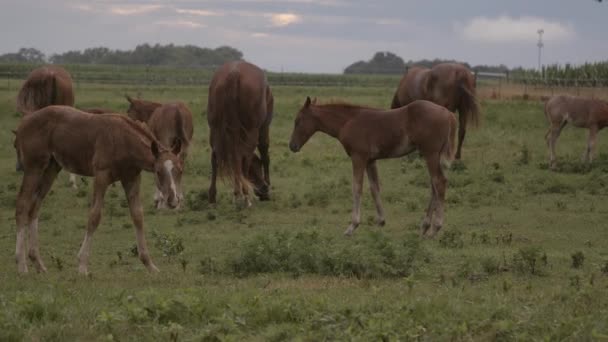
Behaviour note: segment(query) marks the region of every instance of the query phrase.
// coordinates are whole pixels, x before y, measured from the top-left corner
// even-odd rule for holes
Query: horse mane
[[[319,109],[323,110],[324,109],[335,111],[351,112],[363,110],[378,110],[377,108],[349,103],[343,100],[330,100],[329,102],[322,104],[316,104],[315,106]]]
[[[126,123],[128,127],[138,134],[141,139],[142,137],[148,140],[140,139],[147,146],[151,146],[152,142],[156,142],[161,150],[168,150],[168,148],[161,144],[156,138],[147,125],[141,122],[132,119],[124,115],[118,114],[105,114],[105,116],[121,120]]]

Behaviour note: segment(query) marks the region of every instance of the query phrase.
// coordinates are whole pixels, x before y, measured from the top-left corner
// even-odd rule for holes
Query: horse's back
[[[604,101],[569,95],[556,95],[547,100],[545,107],[545,115],[550,122],[557,123],[564,121],[570,122],[574,125],[583,127],[588,125],[592,119],[592,116],[608,110],[608,106]]]
[[[17,110],[23,112],[32,112],[50,105],[61,105],[74,106],[74,97],[72,79],[69,73],[63,68],[59,66],[48,65],[34,69],[28,76],[21,88],[17,97]]]
[[[152,114],[148,122],[150,128],[158,139],[165,145],[170,146],[170,144],[175,137],[180,138],[187,146],[191,142],[193,135],[193,117],[191,112],[187,106],[183,103],[178,101],[164,104],[156,109]]]

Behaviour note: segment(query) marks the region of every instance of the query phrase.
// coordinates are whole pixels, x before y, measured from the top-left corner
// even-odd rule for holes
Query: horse
[[[559,95],[551,98],[545,103],[544,113],[549,124],[549,128],[545,136],[549,151],[550,157],[549,164],[551,169],[555,169],[555,148],[557,140],[562,130],[569,122],[576,127],[589,129],[589,133],[586,148],[582,158],[588,165],[592,161],[597,138],[598,131],[608,125],[608,103],[598,99],[590,99],[566,95]]]
[[[17,111],[23,114],[30,113],[50,105],[59,105],[74,106],[74,96],[72,79],[69,73],[62,67],[54,65],[48,65],[34,69],[23,84],[17,96],[16,103],[16,107]],[[70,174],[69,178],[71,186],[76,189],[77,184],[75,175]],[[17,163],[16,170],[21,172],[21,166]]]
[[[308,97],[297,114],[289,145],[291,152],[298,152],[316,131],[320,131],[338,139],[347,154],[351,158],[353,173],[352,189],[353,203],[351,222],[344,234],[349,237],[360,224],[360,204],[364,173],[368,176],[371,192],[376,208],[378,225],[382,226],[386,223],[380,196],[380,187],[376,159],[397,158],[418,150],[425,160],[431,180],[431,198],[420,231],[422,237],[432,237],[443,227],[443,211],[447,180],[442,170],[443,164],[449,164],[454,158],[454,150],[457,122],[454,114],[442,106],[423,100],[417,100],[406,106],[387,111],[343,103],[318,105]]]
[[[24,169],[23,179],[17,196],[15,217],[17,226],[16,247],[16,259],[19,274],[28,272],[25,250],[27,246],[25,231],[29,227],[29,257],[39,272],[46,272],[38,247],[38,228],[39,210],[57,175],[63,169],[80,175],[94,178],[93,196],[88,218],[87,230],[78,255],[80,274],[87,274],[92,237],[100,221],[106,188],[112,183],[120,181],[125,192],[135,229],[139,258],[151,273],[159,271],[150,258],[146,242],[143,224],[143,211],[139,196],[142,170],[153,172],[156,183],[171,208],[178,207],[180,199],[178,195],[183,171],[177,156],[181,151],[181,145],[175,145],[171,151],[163,146],[145,126],[123,115],[110,114],[102,115],[89,114],[68,106],[49,106],[23,117],[18,127],[14,145],[17,151],[17,156]]]
[[[458,111],[459,117],[458,147],[455,155],[456,159],[461,159],[461,149],[465,138],[467,123],[477,125],[480,118],[480,111],[475,96],[475,77],[464,65],[456,63],[440,63],[431,68],[415,67],[409,68],[401,80],[392,101],[391,108],[394,109],[408,104],[416,100],[427,100],[445,107],[452,112]]]
[[[256,145],[260,154],[260,159],[263,176],[263,182],[256,184],[254,190],[261,201],[269,198],[270,179],[269,174],[269,127],[272,119],[274,99],[264,72],[255,65],[243,61],[227,62],[215,72],[209,87],[207,113],[207,119],[210,131],[210,144],[212,148],[211,160],[212,172],[208,196],[210,203],[216,203],[216,182],[218,175],[222,178],[231,180],[234,190],[234,194],[237,207],[246,207],[251,206],[249,195],[252,185],[247,175],[252,173],[251,167]]]
[[[129,107],[126,114],[133,119],[146,123],[157,139],[165,146],[174,146],[179,143],[182,146],[180,154],[178,155],[181,165],[184,165],[193,136],[193,117],[191,112],[185,104],[181,102],[175,102],[163,104],[146,100],[134,99],[127,95],[124,95],[129,103]],[[157,209],[166,208],[166,202],[158,188],[154,196],[154,202]],[[178,195],[183,199],[183,194],[181,191]]]

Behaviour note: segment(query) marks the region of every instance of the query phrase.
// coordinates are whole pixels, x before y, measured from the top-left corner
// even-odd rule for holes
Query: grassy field
[[[78,276],[76,255],[84,234],[91,182],[83,183],[78,191],[68,187],[67,174],[61,173],[43,206],[40,223],[41,252],[49,273],[18,276],[14,259],[15,234],[14,201],[22,176],[15,172],[12,132],[20,117],[14,112],[15,89],[0,84],[0,176],[0,341],[37,340],[169,340],[173,341],[390,340],[608,340],[608,201],[608,140],[600,134],[597,159],[589,169],[579,162],[586,142],[586,131],[567,127],[558,143],[559,170],[548,171],[544,139],[546,125],[540,102],[482,101],[484,118],[479,129],[469,131],[463,152],[463,163],[456,163],[449,172],[445,229],[433,240],[418,239],[418,226],[429,197],[428,175],[418,155],[378,162],[387,222],[384,228],[374,226],[374,206],[367,188],[363,196],[362,223],[352,239],[343,238],[351,210],[350,161],[336,141],[318,132],[298,154],[290,153],[287,146],[295,114],[307,95],[387,108],[395,90],[389,86],[331,87],[274,86],[275,118],[271,127],[271,164],[272,200],[242,211],[235,210],[228,185],[219,187],[219,203],[212,207],[206,200],[210,169],[207,125],[205,120],[206,88],[185,86],[144,87],[79,83],[76,106],[126,109],[125,92],[160,101],[184,100],[195,114],[195,142],[183,181],[188,200],[183,211],[155,211],[152,206],[152,176],[144,175],[145,224],[152,256],[162,273],[149,275],[133,253],[134,233],[120,185],[109,190],[101,225],[95,234],[88,277]]]

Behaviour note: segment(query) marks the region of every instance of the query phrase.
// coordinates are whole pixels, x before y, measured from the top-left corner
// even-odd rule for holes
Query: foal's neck
[[[314,111],[319,121],[319,130],[335,138],[338,138],[340,131],[344,125],[354,117],[359,111],[358,109],[348,108],[342,108],[341,106],[325,105],[315,107]]]

